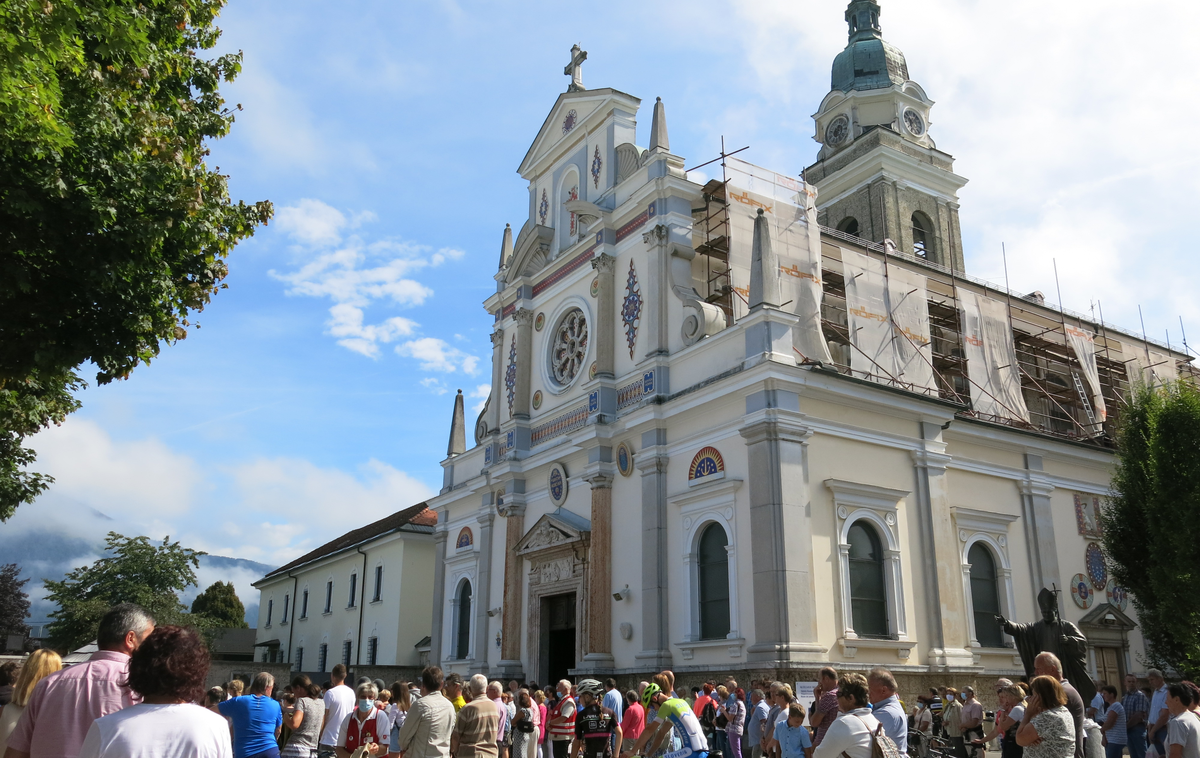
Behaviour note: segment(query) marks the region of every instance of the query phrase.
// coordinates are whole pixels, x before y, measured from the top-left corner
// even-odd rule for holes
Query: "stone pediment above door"
[[[1093,629],[1109,629],[1127,632],[1138,626],[1129,616],[1114,605],[1107,603],[1100,603],[1081,618],[1078,623],[1081,629],[1090,636]]]
[[[526,222],[519,233],[515,245],[514,251],[505,276],[506,283],[511,283],[521,277],[532,276],[544,268],[552,260],[551,251],[554,234],[553,228],[536,224],[532,219]]]
[[[515,549],[518,555],[527,556],[547,551],[571,547],[585,547],[590,541],[590,520],[566,510],[559,509],[541,517],[528,531],[517,544]]]

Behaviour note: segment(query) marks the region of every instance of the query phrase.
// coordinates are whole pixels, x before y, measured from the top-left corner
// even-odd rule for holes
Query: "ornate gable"
[[[527,555],[547,550],[563,548],[577,543],[581,546],[590,541],[590,521],[563,509],[559,509],[541,517],[518,543],[515,548],[518,555]]]
[[[634,116],[640,104],[640,99],[611,88],[561,93],[550,111],[518,169],[518,173],[524,178],[532,180],[573,147],[585,139],[586,135],[596,130],[604,119],[616,108]]]

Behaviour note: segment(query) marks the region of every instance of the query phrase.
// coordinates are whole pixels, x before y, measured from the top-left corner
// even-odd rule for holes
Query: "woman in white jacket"
[[[846,673],[839,677],[837,695],[839,714],[813,753],[813,758],[839,758],[843,753],[850,758],[872,758],[872,736],[881,725],[871,711],[866,677],[856,673]]]

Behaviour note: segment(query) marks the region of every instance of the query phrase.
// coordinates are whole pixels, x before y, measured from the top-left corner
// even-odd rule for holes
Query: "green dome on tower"
[[[849,29],[849,44],[834,60],[831,78],[831,89],[846,92],[854,90],[860,91],[885,88],[905,82],[909,78],[905,57],[900,50],[882,39],[879,21],[880,8],[877,0],[851,0],[845,14]]]

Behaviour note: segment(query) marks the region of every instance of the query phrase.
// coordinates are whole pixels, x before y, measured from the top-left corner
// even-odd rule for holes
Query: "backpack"
[[[703,731],[709,733],[713,731],[715,727],[716,711],[711,699],[703,708],[699,718],[699,722]]]
[[[908,758],[899,749],[895,742],[883,730],[883,724],[879,723],[878,727],[872,734],[868,725],[868,732],[871,736],[871,758]],[[860,716],[856,716],[866,727],[868,723]],[[841,758],[850,758],[843,750]]]

